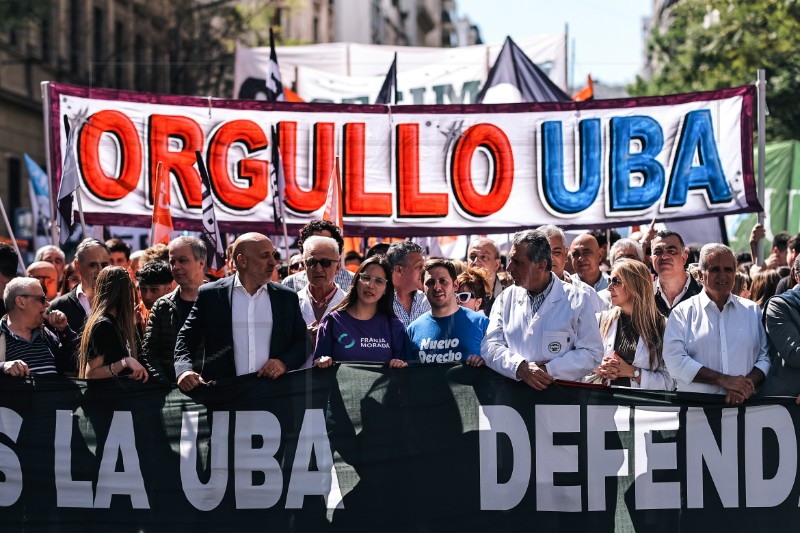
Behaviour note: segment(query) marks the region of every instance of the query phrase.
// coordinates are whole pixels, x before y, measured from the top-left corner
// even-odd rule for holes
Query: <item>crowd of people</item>
[[[281,256],[268,236],[257,233],[242,234],[227,249],[227,276],[212,280],[206,266],[207,249],[201,239],[183,236],[134,254],[124,240],[82,240],[71,263],[57,246],[43,246],[23,277],[17,275],[18,258],[14,248],[0,243],[0,289],[3,295],[0,325],[0,359],[5,375],[57,374],[88,379],[126,377],[173,382],[184,392],[221,380],[252,373],[274,380],[289,371],[349,361],[383,362],[396,369],[413,364],[459,364],[482,366],[541,391],[558,379],[609,386],[722,394],[734,406],[758,394],[800,396],[800,235],[778,234],[765,264],[757,267],[721,243],[709,243],[698,250],[687,248],[681,235],[670,230],[638,232],[621,239],[612,232],[590,232],[577,236],[568,247],[563,230],[552,225],[516,232],[506,258],[492,240],[482,237],[471,242],[464,262],[430,257],[412,240],[375,244],[363,257],[355,251],[343,255],[344,242],[339,228],[329,221],[314,220],[301,229],[297,245],[301,252],[280,269]],[[750,236],[753,243],[764,237],[759,225]]]

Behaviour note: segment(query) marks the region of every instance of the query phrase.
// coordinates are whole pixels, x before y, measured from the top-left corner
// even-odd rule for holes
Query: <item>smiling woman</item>
[[[360,265],[353,284],[341,304],[332,312],[322,320],[317,335],[316,347],[314,353],[314,365],[323,368],[330,366],[334,361],[374,361],[387,362],[393,367],[402,367],[408,364],[404,361],[407,348],[405,328],[400,320],[395,317],[392,304],[394,292],[389,264],[383,256],[373,256]]]

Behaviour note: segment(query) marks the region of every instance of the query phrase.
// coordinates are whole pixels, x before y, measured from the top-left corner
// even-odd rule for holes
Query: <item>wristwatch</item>
[[[635,368],[632,376],[632,380],[633,378],[634,380],[639,378],[641,374],[640,370],[637,368]]]

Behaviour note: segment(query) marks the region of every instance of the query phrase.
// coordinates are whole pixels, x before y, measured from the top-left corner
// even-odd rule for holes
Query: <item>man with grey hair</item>
[[[596,313],[602,312],[608,308],[610,301],[603,300],[599,294],[591,287],[576,277],[572,277],[565,271],[565,267],[567,259],[567,251],[565,235],[562,229],[554,225],[543,225],[536,229],[545,234],[548,240],[551,252],[552,266],[552,271],[555,276],[563,282],[574,285],[578,289],[586,291],[593,308]]]
[[[547,236],[541,231],[527,230],[515,234],[507,268],[516,283],[500,295],[490,315],[489,327],[481,345],[481,354],[489,367],[507,377],[523,381],[536,390],[544,390],[555,379],[578,381],[599,364],[603,353],[602,343],[593,308],[585,291],[559,281],[552,271],[552,258]]]
[[[754,394],[770,369],[766,334],[761,322],[761,311],[757,304],[731,294],[735,278],[737,262],[734,252],[724,244],[712,243],[704,245],[700,253],[700,264],[704,285],[702,292],[673,308],[667,322],[664,340],[663,358],[670,375],[676,380],[678,391],[724,394],[728,405],[738,405]]]
[[[57,310],[46,315],[49,304],[39,281],[34,278],[19,277],[12,280],[5,286],[3,297],[8,312],[0,321],[0,336],[3,340],[5,349],[0,367],[5,374],[18,377],[26,377],[32,374],[64,374],[75,366],[72,359],[77,343],[77,335],[69,328],[66,316]]]
[[[423,249],[414,242],[406,240],[394,243],[387,249],[386,257],[392,269],[392,280],[395,290],[393,305],[395,314],[403,323],[406,328],[417,318],[430,310],[430,305],[422,290],[422,275],[424,266]]]
[[[307,275],[308,284],[297,293],[303,318],[310,331],[308,354],[312,354],[316,338],[316,328],[320,321],[337,306],[345,298],[345,291],[335,283],[336,274],[341,267],[338,243],[333,238],[322,236],[311,236],[304,241],[303,252],[303,258]],[[310,367],[312,362],[310,355],[303,367]]]
[[[483,268],[487,273],[487,280],[492,290],[483,300],[482,309],[488,315],[496,299],[503,290],[504,287],[498,278],[497,273],[501,266],[500,254],[499,249],[493,240],[486,238],[479,238],[472,241],[468,249],[467,259],[469,267],[476,267]]]
[[[63,274],[66,264],[66,258],[64,252],[58,247],[54,245],[45,245],[37,250],[35,256],[35,261],[45,261],[51,263],[56,268],[57,274],[57,284],[60,288],[63,278]]]
[[[204,273],[207,257],[207,249],[204,243],[196,237],[180,236],[170,242],[168,246],[169,267],[177,288],[168,294],[157,299],[150,310],[142,346],[142,356],[152,364],[157,376],[175,384],[174,353],[177,336],[191,310],[200,287],[205,282]]]
[[[91,309],[91,300],[94,293],[96,279],[102,269],[110,265],[110,256],[108,248],[104,243],[92,238],[86,238],[77,247],[74,262],[75,269],[80,273],[81,283],[74,287],[69,293],[62,295],[51,303],[51,309],[62,311],[67,317],[70,327],[80,335],[82,333],[85,320]]]

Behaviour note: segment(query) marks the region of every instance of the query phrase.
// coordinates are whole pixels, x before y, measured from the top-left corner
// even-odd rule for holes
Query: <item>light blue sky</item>
[[[574,47],[575,65],[569,69],[575,78],[574,85],[582,86],[587,74],[591,74],[593,79],[612,84],[623,84],[633,82],[642,65],[643,44],[642,35],[642,18],[652,14],[652,0],[458,0],[458,15],[468,15],[471,20],[480,27],[482,37],[485,43],[503,41],[507,34],[516,39],[546,33],[563,32],[566,23],[569,31],[569,47]],[[570,49],[567,60],[572,61],[573,53]]]

